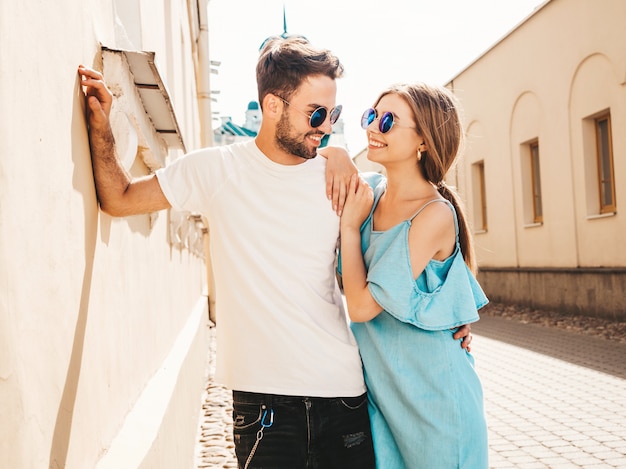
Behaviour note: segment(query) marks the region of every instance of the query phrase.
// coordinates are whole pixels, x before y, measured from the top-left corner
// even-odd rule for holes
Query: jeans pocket
[[[356,410],[362,407],[367,404],[367,395],[363,393],[363,395],[355,397],[344,397],[340,399],[342,406],[349,410]]]
[[[239,403],[233,402],[233,431],[240,433],[248,433],[246,432],[255,433],[259,430],[262,416],[266,406],[263,404],[253,404]]]

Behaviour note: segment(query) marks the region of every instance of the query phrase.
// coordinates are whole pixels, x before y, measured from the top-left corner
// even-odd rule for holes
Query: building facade
[[[133,176],[148,174],[190,150],[212,143],[206,1],[172,0],[61,0],[53,2],[1,2],[0,9],[0,237],[0,468],[158,468],[193,467],[196,436],[207,369],[209,280],[206,262],[206,226],[196,214],[168,211],[114,219],[99,210],[93,180],[83,96],[76,67],[81,63],[102,71],[115,96],[111,119],[122,163]]]
[[[466,153],[448,182],[456,185],[467,204],[473,227],[482,284],[491,299],[572,313],[580,313],[624,320],[626,316],[626,252],[625,243],[626,219],[620,211],[626,200],[626,68],[626,2],[619,0],[548,0],[512,31],[446,84],[459,98],[464,109],[467,137]]]

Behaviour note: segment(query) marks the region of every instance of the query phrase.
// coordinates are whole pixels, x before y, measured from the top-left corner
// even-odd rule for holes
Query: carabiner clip
[[[268,428],[272,426],[273,424],[274,413],[273,409],[270,409],[270,419],[269,424],[265,422],[267,415],[267,410],[264,411],[261,421],[261,426],[264,428]]]

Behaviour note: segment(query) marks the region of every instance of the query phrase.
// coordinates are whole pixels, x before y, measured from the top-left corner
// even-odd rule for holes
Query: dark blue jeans
[[[358,469],[374,469],[375,465],[366,394],[356,397],[336,398],[303,397],[262,394],[233,391],[233,422],[235,449],[240,469],[245,468],[248,461],[247,469]]]

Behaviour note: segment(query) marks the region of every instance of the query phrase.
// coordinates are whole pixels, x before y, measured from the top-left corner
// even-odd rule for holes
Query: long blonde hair
[[[437,187],[440,194],[452,203],[456,211],[459,224],[459,241],[464,260],[472,272],[476,275],[477,269],[472,238],[462,202],[455,190],[445,184],[444,179],[448,171],[454,164],[463,147],[464,137],[460,114],[460,106],[457,99],[447,88],[419,82],[408,84],[404,83],[393,85],[381,93],[376,101],[375,107],[382,97],[389,94],[395,94],[404,99],[413,112],[417,133],[422,137],[428,151],[423,152],[418,164],[425,179]]]

